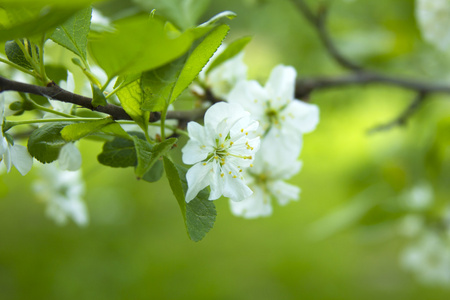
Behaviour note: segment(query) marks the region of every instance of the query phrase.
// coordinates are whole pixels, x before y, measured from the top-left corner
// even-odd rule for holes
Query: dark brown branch
[[[55,100],[73,104],[95,111],[107,114],[113,117],[114,120],[133,120],[125,111],[122,107],[113,104],[109,104],[102,106],[93,107],[91,98],[76,94],[70,92],[61,88],[53,82],[47,86],[39,86],[10,80],[0,76],[0,93],[6,91],[14,91],[38,95]],[[200,118],[205,114],[205,109],[197,109],[190,111],[170,111],[167,115],[167,119],[177,119],[184,122]],[[154,122],[160,120],[160,113],[156,112],[151,112],[150,118],[150,122]]]
[[[367,71],[363,71],[340,77],[325,77],[298,79],[296,85],[296,98],[301,99],[308,96],[313,90],[327,89],[345,86],[369,84],[384,84],[403,88],[419,92],[434,93],[445,93],[450,94],[450,86],[448,85],[429,83],[413,79],[399,78],[375,73]]]
[[[411,103],[398,117],[391,121],[385,124],[380,125],[373,128],[368,131],[369,134],[376,133],[376,132],[388,130],[398,126],[404,126],[407,122],[408,118],[414,113],[423,102],[425,99],[427,95],[428,94],[424,92],[420,92],[416,96]]]

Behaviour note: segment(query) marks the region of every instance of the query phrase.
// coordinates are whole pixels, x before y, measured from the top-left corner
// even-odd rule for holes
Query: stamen
[[[253,167],[253,164],[250,164],[250,167]]]
[[[233,178],[237,178],[236,174],[235,176],[234,174]]]
[[[221,177],[224,177],[224,173],[221,173]]]

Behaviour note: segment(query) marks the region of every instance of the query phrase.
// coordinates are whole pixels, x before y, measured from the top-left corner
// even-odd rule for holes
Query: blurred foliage
[[[232,217],[225,199],[216,201],[218,216],[212,232],[201,243],[194,243],[186,237],[177,203],[170,190],[167,180],[154,183],[135,180],[132,169],[112,169],[97,165],[95,154],[101,153],[101,144],[82,141],[84,179],[88,182],[86,198],[91,222],[87,228],[79,228],[74,225],[59,227],[44,217],[44,207],[35,200],[30,186],[37,173],[21,177],[16,171],[0,179],[0,299],[308,299],[448,299],[449,290],[421,286],[398,266],[399,252],[405,241],[397,236],[395,222],[403,214],[397,199],[407,189],[422,181],[429,182],[434,190],[436,210],[450,199],[450,103],[446,97],[437,95],[428,100],[405,126],[370,135],[366,133],[369,128],[394,119],[413,98],[412,92],[386,86],[362,86],[312,93],[311,101],[321,108],[321,121],[316,131],[304,137],[303,171],[291,181],[302,188],[301,200],[286,207],[275,207],[273,217],[251,220]],[[446,53],[438,52],[421,40],[414,18],[414,0],[330,1],[330,31],[344,53],[368,67],[390,74],[446,82],[450,73],[450,59]],[[232,10],[239,16],[232,21],[228,42],[249,34],[254,37],[246,49],[245,59],[250,68],[250,76],[264,81],[273,66],[280,63],[294,65],[301,77],[346,73],[325,53],[313,30],[288,0],[217,0],[212,2],[202,16],[198,15],[201,8],[195,6],[192,18],[180,18],[181,26],[190,26],[194,19],[205,21],[220,11]],[[145,1],[111,1],[97,4],[104,14],[115,18],[149,9]],[[71,69],[70,54],[57,52],[51,60],[67,62]]]

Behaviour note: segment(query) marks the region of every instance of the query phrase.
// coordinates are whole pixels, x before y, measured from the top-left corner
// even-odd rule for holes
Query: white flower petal
[[[289,203],[291,201],[298,200],[299,198],[300,188],[296,186],[286,183],[280,180],[278,180],[273,182],[273,183],[269,185],[269,188],[271,192],[277,199],[280,205],[285,205]]]
[[[224,183],[225,179],[221,176],[222,172],[221,171],[218,163],[213,163],[213,172],[210,174],[211,178],[210,184],[211,192],[210,190],[209,200],[215,200],[219,198],[220,198],[223,193]]]
[[[273,69],[267,82],[265,88],[274,101],[279,99],[283,102],[289,100],[294,99],[295,83],[296,75],[296,70],[290,66],[278,65]]]
[[[62,170],[75,171],[81,168],[82,158],[81,159],[81,154],[79,150],[75,145],[74,143],[68,143],[62,147],[58,158],[59,168]]]
[[[309,133],[315,129],[319,121],[319,109],[317,105],[307,103],[300,101],[292,101],[285,110],[282,115],[284,116],[287,125],[294,130],[300,133]]]
[[[11,157],[12,163],[16,168],[23,176],[25,175],[31,170],[33,162],[33,159],[25,146],[15,144],[15,145],[11,147]]]
[[[269,96],[267,92],[257,81],[252,80],[250,81],[241,81],[236,84],[227,97],[227,102],[241,105],[246,111],[250,112],[252,118],[256,119],[260,121],[264,116],[266,107],[265,104],[269,99]]]
[[[248,198],[238,202],[229,200],[231,210],[233,214],[237,216],[241,216],[248,219],[271,215],[273,210],[270,199],[270,195],[265,194],[263,190],[258,187],[254,187],[253,190],[254,193]]]
[[[210,147],[205,147],[197,142],[193,140],[189,140],[182,150],[183,155],[182,157],[183,163],[191,165],[191,164],[195,164],[206,159],[208,155]]]
[[[242,107],[237,104],[231,104],[223,102],[219,102],[210,107],[206,112],[204,118],[205,123],[205,127],[217,128],[218,124],[226,119],[228,123],[232,126],[235,122],[241,118],[249,115],[249,113],[242,109]]]
[[[186,194],[186,202],[190,202],[200,191],[210,184],[210,175],[214,167],[210,164],[203,165],[203,163],[197,163],[189,169],[186,175],[186,178],[188,186],[188,190]]]
[[[231,176],[225,176],[225,181],[223,193],[224,196],[229,198],[233,201],[241,201],[244,199],[248,198],[253,193],[251,189],[245,184],[244,180],[238,177],[234,178]]]
[[[11,151],[11,147],[8,143],[8,145],[5,152],[4,150],[3,157],[3,161],[6,168],[7,173],[9,173],[11,170],[12,164]]]

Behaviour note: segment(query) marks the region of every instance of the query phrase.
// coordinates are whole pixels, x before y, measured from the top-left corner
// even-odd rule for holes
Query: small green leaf
[[[5,53],[9,61],[10,61],[24,68],[32,70],[33,68],[32,66],[25,57],[25,56],[22,50],[19,46],[15,41],[7,41],[5,44]],[[32,57],[32,53],[30,44],[28,40],[21,40],[22,45],[24,45],[30,55]]]
[[[92,91],[93,95],[92,105],[95,107],[99,106],[105,106],[107,103],[106,98],[102,91],[100,89],[96,84],[91,84]]]
[[[150,169],[150,170],[146,172],[142,178],[144,180],[148,182],[155,182],[159,180],[162,176],[164,172],[164,169],[163,164],[161,160],[159,160],[155,162],[155,163]]]
[[[57,43],[71,51],[82,58],[86,62],[86,57],[87,39],[90,28],[91,16],[92,10],[90,7],[80,11],[64,23],[56,28],[51,37],[52,40]]]
[[[208,73],[213,69],[229,59],[233,57],[242,51],[245,46],[250,42],[251,38],[252,37],[244,37],[234,41],[226,47],[226,48],[210,65],[206,72],[207,73]]]
[[[61,135],[67,142],[71,141],[75,141],[80,139],[88,135],[98,131],[104,127],[114,122],[111,118],[106,118],[104,119],[88,122],[72,124],[67,126],[61,131]]]
[[[174,194],[177,200],[185,222],[187,232],[190,239],[197,242],[204,238],[204,237],[213,227],[217,214],[214,203],[208,199],[209,193],[206,188],[200,192],[195,198],[188,203],[185,202],[185,194],[187,190],[186,174],[187,169],[181,166],[175,164],[166,157],[164,157],[164,166],[169,183]]]
[[[177,140],[176,138],[167,139],[165,141],[155,145],[152,145],[146,141],[133,136],[134,143],[135,143],[137,158],[138,162],[135,170],[135,174],[138,178],[142,178],[148,171],[156,162],[163,155],[170,150]]]
[[[116,168],[122,168],[135,166],[137,162],[136,152],[134,142],[131,140],[118,137],[113,140],[105,143],[103,146],[103,150],[97,157],[99,162],[104,165]]]
[[[28,143],[28,150],[31,155],[39,161],[43,163],[49,163],[57,159],[59,155],[60,149],[67,143],[61,135],[61,130],[69,123],[59,123],[57,124],[47,124],[35,130],[30,136]]]
[[[90,41],[90,50],[92,55],[100,66],[103,68],[110,78],[118,75],[129,74],[134,74],[159,67],[179,57],[187,51],[192,43],[193,39],[192,33],[186,32],[176,37],[169,36],[164,28],[165,21],[155,17],[150,19],[146,16],[123,19],[115,23],[116,30],[112,33],[104,33],[100,39]]]
[[[227,34],[229,29],[227,25],[223,24],[213,29],[195,48],[190,55],[182,57],[160,68],[143,73],[141,79],[141,87],[144,94],[145,101],[142,106],[142,110],[154,111],[158,111],[162,110],[170,104],[174,102],[177,98],[193,81],[220,45]]]

